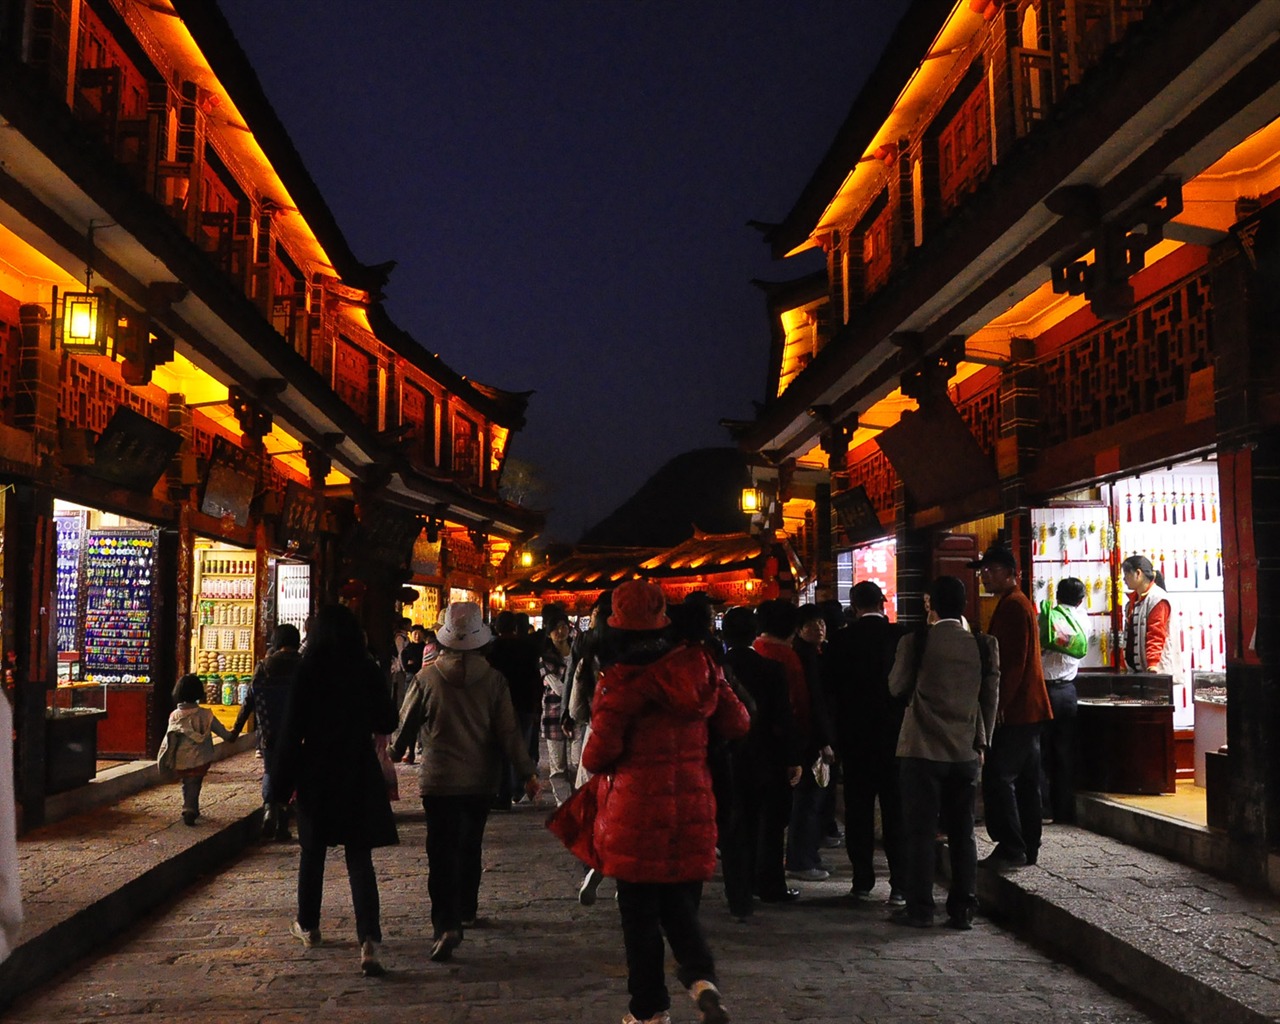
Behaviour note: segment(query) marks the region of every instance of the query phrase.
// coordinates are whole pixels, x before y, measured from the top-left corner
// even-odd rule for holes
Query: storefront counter
[[[105,711],[89,708],[55,708],[46,708],[46,793],[55,794],[88,784],[96,774],[98,726],[108,717]]]
[[[1079,752],[1078,785],[1081,790],[1133,794],[1156,794],[1176,792],[1176,767],[1172,704],[1167,702],[1094,698],[1080,700],[1078,711]]]
[[[160,739],[153,722],[155,688],[152,684],[108,684],[79,683],[56,687],[55,705],[60,708],[95,708],[106,712],[106,716],[99,726],[97,735],[98,751],[101,757],[131,760],[153,758],[158,750]]]
[[[1195,784],[1202,787],[1206,785],[1206,754],[1215,753],[1227,744],[1227,706],[1225,700],[1204,699],[1198,696],[1194,701],[1195,717],[1194,739],[1195,751]]]

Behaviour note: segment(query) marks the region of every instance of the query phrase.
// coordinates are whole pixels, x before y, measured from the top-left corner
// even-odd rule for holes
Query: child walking
[[[168,723],[165,744],[176,744],[176,751],[172,754],[174,771],[181,780],[183,797],[182,821],[189,826],[194,825],[200,814],[199,799],[204,777],[208,771],[213,755],[213,733],[228,741],[233,738],[231,732],[214,715],[212,711],[199,705],[204,692],[198,675],[189,673],[179,679],[172,693],[178,707],[171,713]]]

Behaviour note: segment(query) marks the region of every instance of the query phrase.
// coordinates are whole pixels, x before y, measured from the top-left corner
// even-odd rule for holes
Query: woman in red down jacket
[[[747,734],[749,715],[709,656],[698,646],[671,647],[662,630],[669,624],[660,587],[632,580],[614,590],[611,618],[615,657],[599,679],[592,710],[592,735],[581,757],[588,770],[613,776],[594,826],[594,840],[602,874],[616,880],[629,976],[630,1010],[622,1024],[669,1024],[670,999],[664,977],[664,933],[679,967],[677,976],[697,1005],[704,1024],[728,1021],[717,987],[713,957],[696,916],[703,882],[711,877],[715,867],[716,813],[707,754],[709,730],[728,740]]]

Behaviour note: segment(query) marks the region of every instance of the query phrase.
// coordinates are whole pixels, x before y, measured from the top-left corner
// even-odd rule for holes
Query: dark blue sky
[[[777,221],[787,213],[831,141],[908,0],[219,0],[266,90],[360,260],[372,264],[395,259],[386,305],[394,320],[458,371],[496,387],[536,391],[511,456],[534,464],[548,486],[549,536],[568,541],[615,508],[667,459],[687,449],[730,443],[720,418],[750,418],[764,391],[768,334],[762,295],[749,280],[791,278],[816,268],[811,260],[774,263],[748,220]]]

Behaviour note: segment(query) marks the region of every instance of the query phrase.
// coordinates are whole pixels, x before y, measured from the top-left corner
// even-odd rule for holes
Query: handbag
[[[595,846],[595,824],[607,801],[612,785],[612,777],[605,774],[595,774],[547,818],[546,827],[581,861],[589,867],[600,870],[602,865]]]
[[[384,782],[386,786],[389,800],[397,802],[400,798],[397,773],[389,753],[388,746],[389,736],[375,734],[373,739],[375,751]]]
[[[173,771],[175,767],[177,750],[180,742],[180,736],[174,732],[170,731],[165,734],[157,754],[156,762],[159,769],[163,771]]]
[[[829,785],[831,772],[830,766],[820,755],[814,763],[811,769],[816,783],[820,788],[824,788]]]

